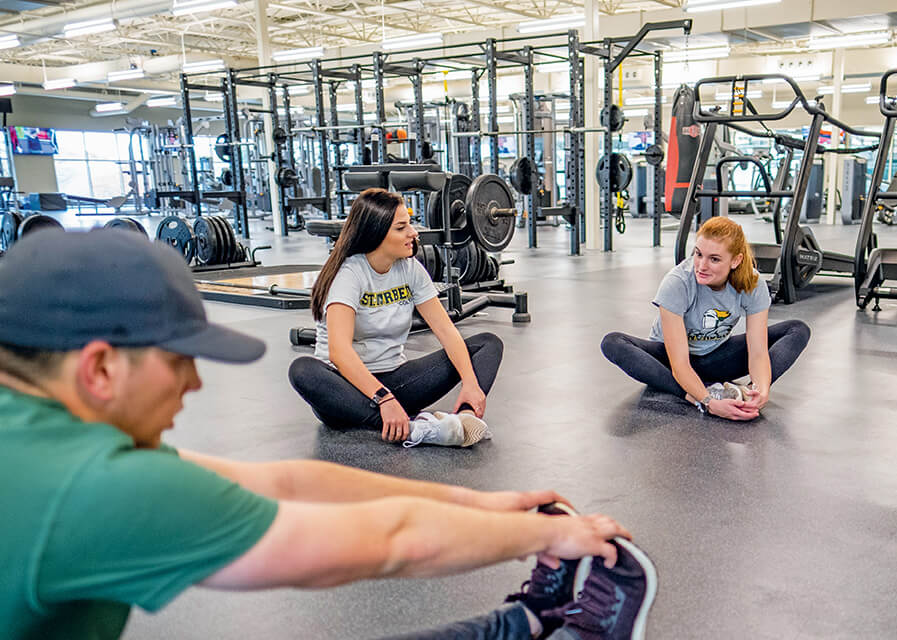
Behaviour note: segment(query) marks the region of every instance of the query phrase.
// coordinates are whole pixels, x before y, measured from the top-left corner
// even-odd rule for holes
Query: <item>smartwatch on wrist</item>
[[[371,408],[377,408],[391,395],[391,391],[384,386],[378,389],[373,395],[370,400],[370,404]]]
[[[703,415],[708,415],[710,412],[710,402],[713,398],[708,394],[704,399],[697,403],[697,407]]]

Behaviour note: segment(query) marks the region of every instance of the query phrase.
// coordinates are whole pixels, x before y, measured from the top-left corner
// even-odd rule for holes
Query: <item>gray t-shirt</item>
[[[723,290],[716,291],[705,285],[698,285],[694,272],[693,258],[689,257],[669,271],[662,281],[652,303],[683,317],[688,340],[689,352],[694,355],[706,355],[726,341],[741,317],[761,312],[769,308],[771,300],[766,282],[761,278],[752,292],[737,292],[729,282]],[[659,314],[651,329],[650,340],[664,341]]]
[[[339,270],[330,287],[326,301],[324,318],[317,323],[315,357],[329,363],[329,349],[326,312],[331,303],[341,303],[353,308],[356,314],[353,342],[353,347],[370,372],[391,371],[405,362],[404,347],[411,326],[414,307],[437,296],[435,286],[423,266],[414,258],[396,260],[386,274],[379,274],[370,265],[364,254],[357,254],[347,258]]]

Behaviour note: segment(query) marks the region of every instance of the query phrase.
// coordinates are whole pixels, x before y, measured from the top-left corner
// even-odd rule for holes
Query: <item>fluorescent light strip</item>
[[[580,27],[584,26],[585,20],[584,15],[577,14],[557,16],[543,20],[519,23],[516,30],[520,33],[535,33]]]
[[[103,19],[77,22],[65,25],[62,31],[66,37],[74,37],[99,33],[113,30],[116,28],[114,22],[108,18],[101,18]]]
[[[184,2],[174,2],[171,13],[175,16],[181,16],[195,13],[212,11],[217,9],[233,7],[237,5],[236,0],[191,0]]]
[[[639,108],[637,109],[624,109],[623,114],[628,117],[640,117],[649,115],[649,110],[646,108]]]
[[[730,46],[716,46],[718,47],[700,48],[672,51],[663,53],[663,62],[691,62],[703,60],[718,59],[730,56]]]
[[[17,92],[14,84],[0,84],[0,96],[8,96],[13,95]]]
[[[220,59],[209,60],[186,63],[182,65],[182,70],[186,73],[197,73],[223,70],[225,66],[224,61]]]
[[[0,36],[0,49],[6,49],[18,47],[21,43],[18,35],[6,35],[4,36]]]
[[[110,82],[115,82],[125,80],[144,78],[145,74],[142,69],[128,69],[128,70],[108,72],[107,79]]]
[[[816,38],[811,38],[808,43],[808,48],[812,50],[825,49],[835,49],[856,46],[870,46],[884,44],[890,41],[891,35],[889,31],[877,31],[875,32],[855,33],[832,36],[824,36]]]
[[[48,80],[43,83],[43,88],[46,90],[55,90],[69,88],[76,85],[76,80],[73,78],[62,78],[60,79]]]
[[[148,99],[145,103],[147,107],[153,108],[164,107],[175,107],[177,103],[176,96],[162,96]]]
[[[322,57],[324,52],[324,47],[309,47],[305,48],[301,48],[279,51],[272,54],[272,60],[277,62],[307,60]]]
[[[441,33],[431,33],[429,34],[420,34],[395,38],[385,39],[380,43],[385,50],[395,50],[435,44],[440,44],[444,41]]]
[[[648,97],[638,97],[628,98],[623,101],[626,106],[637,106],[652,105],[655,103],[655,99],[652,95]],[[662,103],[667,103],[667,99],[664,95],[662,98]]]
[[[858,84],[842,84],[840,93],[868,93],[871,89],[871,83],[860,83]],[[834,87],[830,85],[819,86],[818,94],[823,95],[832,95],[834,92]]]
[[[786,108],[790,106],[792,102],[790,101],[772,101],[771,105],[773,109],[781,110]]]
[[[749,99],[757,99],[762,98],[763,95],[761,90],[749,90],[745,96]],[[714,99],[718,101],[724,101],[728,102],[732,96],[731,92],[727,93],[715,93]]]
[[[312,88],[311,85],[290,85],[287,90],[289,95],[305,95],[310,93]]]
[[[105,103],[98,103],[95,107],[95,111],[99,113],[107,113],[119,111],[123,110],[124,106],[122,102],[109,102]]]
[[[204,97],[205,101],[210,102],[223,102],[223,94],[216,92],[206,92]]]
[[[569,73],[569,63],[565,62],[557,62],[553,63],[535,65],[534,68],[536,72],[545,73]]]
[[[744,7],[780,3],[782,0],[689,0],[688,4],[686,8],[686,12],[693,13],[720,10],[725,10]]]
[[[879,104],[880,100],[880,96],[867,96],[865,99],[865,103],[870,105],[875,104],[875,105]]]

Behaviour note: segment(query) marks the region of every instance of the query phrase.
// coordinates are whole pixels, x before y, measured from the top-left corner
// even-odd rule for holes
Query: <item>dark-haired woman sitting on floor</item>
[[[357,196],[341,233],[312,290],[312,312],[317,324],[315,357],[300,357],[291,364],[289,375],[292,384],[322,422],[334,428],[361,426],[377,429],[386,441],[404,441],[407,447],[422,443],[468,446],[490,435],[482,419],[486,406],[486,395],[494,382],[504,350],[500,338],[484,332],[463,340],[437,297],[437,291],[423,266],[415,259],[418,237],[401,196],[382,189],[368,189]],[[416,308],[444,349],[410,361],[403,352]],[[460,380],[461,388],[452,412],[419,413],[448,393]]]

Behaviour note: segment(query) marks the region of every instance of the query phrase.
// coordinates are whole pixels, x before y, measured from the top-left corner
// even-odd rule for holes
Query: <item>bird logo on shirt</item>
[[[723,320],[730,317],[731,313],[727,311],[715,309],[708,309],[703,315],[702,325],[704,329],[714,329],[718,328]]]

